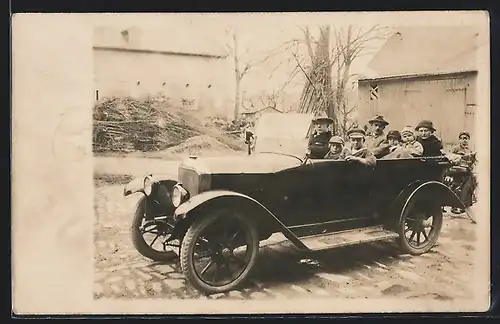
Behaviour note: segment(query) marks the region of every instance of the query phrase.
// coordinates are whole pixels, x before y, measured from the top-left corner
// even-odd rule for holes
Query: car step
[[[383,229],[382,226],[371,226],[367,227],[337,232],[301,237],[301,241],[312,251],[319,251],[327,249],[351,245],[391,239],[398,237],[397,233]]]

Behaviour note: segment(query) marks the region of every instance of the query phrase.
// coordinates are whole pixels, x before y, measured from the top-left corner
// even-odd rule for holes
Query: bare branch
[[[295,53],[292,53],[296,61],[297,65],[306,77],[311,85],[316,92],[317,90],[314,84],[310,78],[308,74],[303,68],[298,59]]]

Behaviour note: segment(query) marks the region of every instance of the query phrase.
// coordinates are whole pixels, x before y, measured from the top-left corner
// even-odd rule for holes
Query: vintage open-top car
[[[255,128],[255,150],[252,155],[202,158],[192,156],[180,163],[177,176],[149,175],[129,183],[124,190],[125,195],[140,194],[132,224],[133,243],[138,252],[152,260],[169,261],[180,256],[181,269],[191,285],[205,294],[225,292],[233,289],[246,279],[255,263],[260,242],[269,238],[274,233],[282,233],[297,249],[308,252],[373,241],[397,238],[401,247],[405,252],[415,255],[427,252],[437,241],[443,223],[442,206],[464,208],[463,202],[441,181],[451,162],[445,157],[378,160],[374,168],[343,160],[311,159],[306,156],[308,139],[311,134],[313,116],[305,114],[263,114]]]

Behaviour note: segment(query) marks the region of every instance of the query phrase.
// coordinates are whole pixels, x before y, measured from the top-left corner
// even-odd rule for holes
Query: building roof
[[[436,26],[428,26],[424,27],[401,27],[392,35],[375,55],[368,65],[368,69],[371,75],[364,75],[360,80],[366,79],[385,78],[395,76],[420,75],[425,74],[429,75],[451,73],[466,71],[477,71],[477,50],[479,46],[478,39],[478,30],[473,26],[448,27]]]
[[[211,57],[226,57],[228,54],[223,45],[217,41],[216,37],[204,34],[200,34],[199,31],[182,29],[182,33],[173,31],[147,30],[134,26],[126,28],[121,28],[106,26],[101,26],[94,29],[94,48],[122,49],[136,51],[142,51],[172,53],[190,55],[197,55]]]

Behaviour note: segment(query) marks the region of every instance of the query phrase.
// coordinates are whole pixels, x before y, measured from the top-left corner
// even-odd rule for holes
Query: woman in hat
[[[433,125],[432,121],[428,120],[422,120],[415,129],[418,133],[417,141],[419,141],[423,147],[423,156],[439,156],[444,155],[442,142],[433,134],[436,130]]]
[[[350,150],[346,147],[343,145],[345,144],[343,139],[339,136],[333,136],[329,141],[329,152],[325,155],[324,159],[342,160],[346,158],[350,153]]]
[[[348,131],[347,134],[351,144],[350,153],[345,160],[349,162],[351,161],[358,162],[366,166],[375,167],[376,163],[376,159],[374,155],[365,147],[365,136],[366,134],[364,130],[357,128],[355,128]]]
[[[416,157],[422,156],[423,154],[424,149],[421,143],[417,141],[412,127],[411,126],[407,126],[402,129],[401,133],[402,139],[402,146],[411,156]]]

